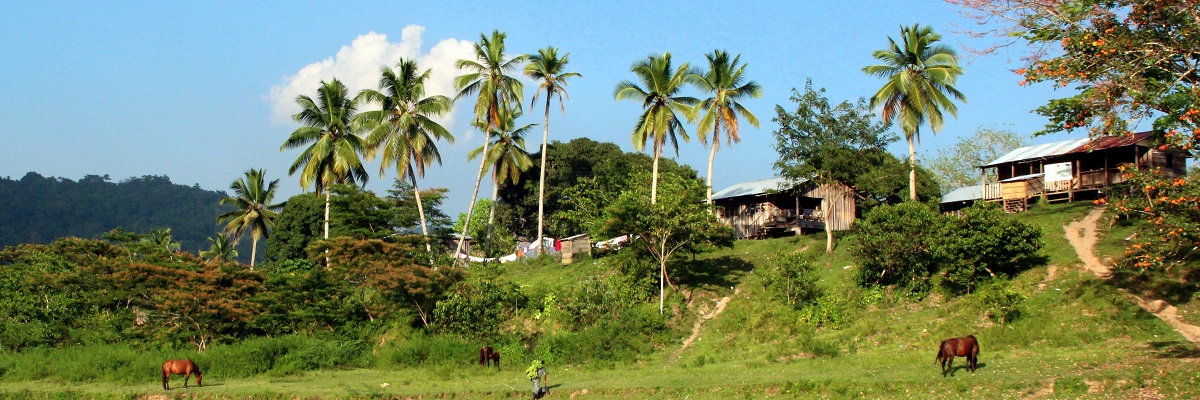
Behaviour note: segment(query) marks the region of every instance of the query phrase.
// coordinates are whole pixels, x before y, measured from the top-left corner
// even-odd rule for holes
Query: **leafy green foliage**
[[[817,277],[815,273],[812,258],[803,252],[778,253],[768,268],[761,270],[760,274],[764,288],[770,292],[790,306],[799,309],[804,307],[821,295],[821,290],[816,286]]]
[[[943,284],[955,293],[970,292],[976,287],[997,275],[1014,276],[1037,262],[1034,258],[1043,246],[1041,229],[1007,217],[995,204],[976,204],[959,215],[944,216],[939,223],[939,244],[938,249],[946,274]]]
[[[893,206],[882,206],[871,211],[862,219],[857,222],[857,233],[852,237],[854,258],[860,263],[855,279],[860,285],[868,286],[897,284],[915,293],[926,292],[929,287],[928,278],[937,268],[936,252],[937,247],[935,230],[929,228],[938,226],[938,216],[924,204],[906,202]]]
[[[668,275],[667,264],[676,252],[682,250],[688,253],[697,253],[705,246],[732,246],[733,233],[731,228],[719,222],[704,202],[706,194],[706,186],[694,179],[681,178],[672,174],[663,174],[659,186],[670,195],[653,204],[646,194],[650,186],[643,175],[640,183],[625,190],[615,203],[605,209],[606,222],[603,232],[605,237],[614,237],[629,233],[631,239],[631,245],[638,252],[651,255],[658,263],[660,274],[660,312],[663,295],[663,283],[675,288]]]
[[[112,182],[109,176],[87,175],[77,181],[64,178],[44,177],[31,171],[18,180],[0,177],[0,203],[5,205],[0,211],[0,248],[24,243],[47,244],[60,238],[71,237],[94,238],[119,226],[133,232],[142,232],[169,227],[184,251],[196,252],[207,248],[207,238],[213,234],[215,227],[213,223],[218,215],[232,209],[217,202],[226,195],[218,191],[206,191],[198,187],[175,184],[166,176],[143,176]]]
[[[873,117],[863,98],[856,103],[845,101],[833,106],[824,95],[825,89],[815,90],[809,78],[803,93],[794,90],[790,99],[797,105],[795,111],[788,111],[777,104],[775,120],[781,127],[774,133],[776,140],[775,148],[780,157],[773,166],[781,175],[795,181],[811,181],[819,183],[840,183],[853,188],[859,200],[856,205],[861,213],[883,204],[897,204],[907,199],[908,182],[904,178],[909,169],[908,165],[886,151],[886,147],[898,139],[887,131],[890,125],[872,121]],[[918,195],[922,202],[940,199],[938,187],[925,170],[918,166]]]
[[[1164,142],[1187,150],[1200,146],[1200,80],[1196,79],[1195,60],[1200,48],[1200,19],[1196,18],[1196,4],[1190,1],[1128,0],[1082,0],[1067,2],[1048,2],[1031,7],[1000,1],[955,1],[967,8],[977,20],[1004,21],[991,32],[1006,36],[1006,42],[1016,37],[1033,48],[1031,57],[1025,58],[1027,66],[1016,71],[1026,79],[1021,84],[1046,82],[1056,87],[1076,86],[1078,93],[1066,98],[1053,100],[1036,110],[1051,121],[1039,135],[1085,128],[1093,134],[1123,135],[1140,120],[1151,119],[1156,136]]]
[[[988,317],[1000,323],[1008,324],[1020,317],[1021,313],[1021,306],[1027,298],[1015,290],[1011,283],[1003,280],[989,286],[984,292],[984,302],[988,309]]]
[[[519,310],[525,307],[528,300],[515,284],[508,282],[476,279],[461,282],[452,289],[447,297],[437,302],[433,315],[434,324],[439,331],[474,338],[486,339],[494,337],[499,333],[500,325]]]
[[[268,237],[265,260],[274,261],[308,258],[305,250],[309,243],[322,237],[322,222],[324,218],[324,199],[312,193],[303,193],[289,198],[275,223],[275,228],[272,235]]]

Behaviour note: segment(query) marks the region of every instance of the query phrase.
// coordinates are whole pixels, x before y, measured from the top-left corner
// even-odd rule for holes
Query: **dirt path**
[[[1084,263],[1084,267],[1102,279],[1111,279],[1111,270],[1096,257],[1093,251],[1096,240],[1096,223],[1103,213],[1104,208],[1096,207],[1091,210],[1083,220],[1070,223],[1064,227],[1066,237]],[[1178,311],[1176,307],[1161,300],[1155,300],[1147,301],[1134,295],[1138,306],[1160,318],[1191,342],[1200,346],[1200,327],[1188,324],[1180,320],[1177,315]]]
[[[680,348],[677,350],[672,358],[676,358],[680,357],[683,351],[687,348],[699,337],[700,331],[704,322],[716,317],[723,312],[726,306],[733,296],[727,296],[720,299],[713,310],[701,316],[699,320],[694,323],[691,335],[686,339],[684,341]],[[740,292],[740,288],[736,288],[733,294],[735,295]]]

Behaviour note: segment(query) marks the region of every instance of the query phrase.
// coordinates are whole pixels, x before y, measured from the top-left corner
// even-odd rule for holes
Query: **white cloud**
[[[288,124],[292,122],[291,116],[299,111],[294,99],[301,94],[314,96],[321,81],[336,77],[348,87],[352,95],[363,89],[377,87],[381,67],[395,65],[400,58],[416,59],[420,68],[432,70],[426,89],[426,95],[454,96],[453,80],[459,73],[454,64],[457,60],[473,57],[473,43],[465,40],[445,39],[433,46],[427,54],[422,52],[422,38],[425,28],[418,25],[410,25],[403,28],[400,43],[390,43],[386,34],[371,32],[359,36],[349,45],[343,47],[332,57],[302,67],[296,74],[287,77],[279,84],[272,87],[268,95],[271,108],[271,121],[276,124]],[[449,127],[453,119],[453,115],[446,115],[439,121]]]

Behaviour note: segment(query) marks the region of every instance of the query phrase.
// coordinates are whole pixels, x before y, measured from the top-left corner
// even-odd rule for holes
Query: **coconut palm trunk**
[[[481,157],[481,164],[477,176],[477,180],[473,190],[472,196],[464,222],[462,231],[455,254],[456,259],[461,254],[470,224],[471,218],[475,204],[477,200],[478,193],[487,164],[487,157]],[[486,154],[490,141],[485,137],[482,154]],[[489,130],[490,132],[490,123]]]
[[[909,160],[910,164],[910,199],[914,202],[918,200],[916,185],[916,173],[915,142],[914,138],[918,137],[916,132],[914,135],[907,136],[907,143],[909,148],[910,158]],[[919,133],[919,128],[915,131]]]
[[[537,239],[537,247],[544,253],[543,245],[544,229],[544,211],[545,189],[545,184],[547,164],[548,138],[548,126],[551,96],[547,95],[546,100],[543,128],[543,142],[541,148],[541,160],[539,178],[538,224]]]
[[[415,200],[417,205],[421,229],[422,234],[427,252],[432,252],[428,234],[426,219],[424,214],[422,201],[420,195],[415,174],[410,174],[410,178],[412,183]]]
[[[485,245],[485,253],[490,254],[490,248],[495,217],[495,212],[498,201],[498,194],[500,186],[499,178],[497,176],[494,183],[491,206],[490,206]],[[495,170],[493,175],[496,175]]]
[[[713,174],[715,155],[719,146],[719,139],[720,137],[719,124],[714,124],[714,131],[712,144],[710,147],[710,152],[708,160],[707,187],[707,200],[710,207],[709,208],[710,213],[715,213],[715,209],[712,207],[713,203]]]
[[[656,204],[656,198],[658,182],[659,170],[659,160],[661,156],[662,151],[660,146],[656,144],[654,150],[654,155],[652,163],[652,182],[651,205]]]

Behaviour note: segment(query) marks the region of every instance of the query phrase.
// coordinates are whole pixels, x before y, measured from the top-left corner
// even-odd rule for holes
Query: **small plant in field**
[[[814,271],[812,259],[806,253],[785,253],[778,254],[766,270],[761,272],[764,288],[787,304],[797,309],[805,307],[820,295],[820,290],[816,285],[817,277]]]
[[[1007,324],[1020,317],[1021,313],[1020,309],[1025,300],[1025,296],[1016,291],[1008,281],[1000,281],[990,286],[989,286],[984,295],[984,302],[988,309],[988,317],[999,323]]]

